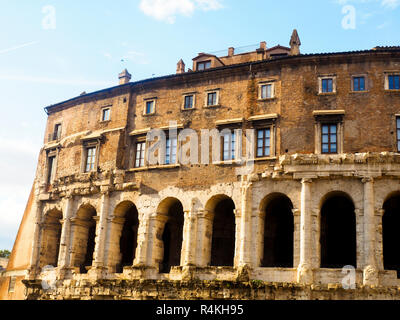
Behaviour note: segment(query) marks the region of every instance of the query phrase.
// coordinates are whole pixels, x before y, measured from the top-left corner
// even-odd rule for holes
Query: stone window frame
[[[272,79],[260,82],[259,81],[258,88],[258,100],[261,101],[265,101],[272,100],[276,98],[276,81],[275,79]],[[262,97],[262,87],[267,85],[271,85],[271,97]]]
[[[220,88],[214,88],[216,89],[211,89],[205,90],[205,103],[204,107],[207,108],[211,108],[220,107]],[[208,100],[209,94],[213,94],[211,93],[216,93],[216,104],[212,105],[208,105]]]
[[[112,107],[110,104],[109,106],[105,106],[101,108],[100,121],[100,122],[104,123],[106,122],[110,122],[111,120],[112,111]],[[105,120],[104,117],[104,112],[107,110],[109,110],[109,118]]]
[[[400,122],[400,114],[395,114],[395,126],[396,130],[395,141],[395,146],[396,152],[399,152],[400,154],[400,125],[398,125],[398,122]]]
[[[369,82],[370,81],[368,75],[365,73],[362,73],[358,74],[352,74],[351,77],[351,93],[365,93],[369,92],[369,90],[371,86]],[[355,91],[354,88],[354,78],[364,77],[364,90]]]
[[[153,98],[148,98],[144,99],[144,104],[143,115],[146,116],[151,116],[156,114],[157,101],[157,97],[151,97]],[[153,112],[149,113],[147,113],[147,105],[149,102],[153,102]]]
[[[384,90],[387,92],[400,92],[400,89],[389,89],[389,76],[400,76],[400,71],[396,70],[398,71],[385,71],[384,74]]]
[[[212,63],[211,59],[208,60],[200,61],[196,63],[196,71],[204,71],[210,69],[212,67]],[[204,65],[203,69],[201,69],[200,70],[199,65]],[[209,65],[206,69],[206,65],[209,64]]]
[[[324,75],[319,75],[318,78],[318,95],[336,95],[337,93],[337,78],[336,74],[328,74]],[[322,80],[332,79],[332,92],[323,92],[322,89]]]
[[[81,173],[89,174],[93,172],[97,172],[99,167],[99,159],[100,147],[101,137],[97,139],[92,139],[84,140],[82,144],[82,148],[81,169]],[[86,170],[88,153],[88,149],[90,149],[91,148],[95,148],[95,159],[94,166],[93,170],[87,171]]]
[[[198,92],[188,92],[183,94],[183,101],[181,106],[181,110],[184,111],[197,109],[195,108],[196,102],[196,93]],[[193,97],[192,106],[191,108],[185,108],[185,101],[187,96],[191,96]]]
[[[255,130],[254,139],[254,161],[258,161],[275,159],[277,155],[277,126],[278,114],[266,114],[268,115],[252,116],[248,120],[251,124],[251,128]],[[257,157],[257,131],[261,129],[270,129],[270,155],[268,156]]]
[[[239,161],[240,163],[242,156],[242,145],[239,143],[243,141],[242,135],[239,137],[238,133],[243,133],[239,130],[242,130],[242,124],[244,120],[243,118],[237,118],[239,119],[234,119],[220,120],[216,122],[216,127],[220,132],[220,139],[221,143],[220,148],[220,162],[214,163],[215,164],[233,164]],[[221,133],[225,129],[231,129],[231,134],[235,132],[235,143],[234,158],[232,159],[224,160],[224,137]]]
[[[133,146],[134,144],[133,155],[133,162],[131,166],[130,167],[137,169],[147,167],[146,154],[148,150],[148,146],[146,138],[146,135],[138,135],[134,137],[134,141]],[[145,147],[144,154],[143,166],[142,167],[139,163],[139,166],[136,165],[137,159],[137,146],[139,143],[142,144],[144,143],[144,149]]]
[[[52,132],[51,131],[48,135],[48,142],[50,142],[59,141],[61,138],[63,125],[62,121],[59,121],[54,124]],[[60,129],[56,131],[56,128],[58,128]],[[58,132],[57,136],[56,137],[56,132]]]
[[[314,129],[315,127],[314,153],[320,155],[324,155],[339,154],[343,153],[344,149],[344,122],[345,110],[317,110],[312,113],[315,119]],[[337,123],[337,153],[322,153],[322,124],[328,124],[328,123],[332,124]]]

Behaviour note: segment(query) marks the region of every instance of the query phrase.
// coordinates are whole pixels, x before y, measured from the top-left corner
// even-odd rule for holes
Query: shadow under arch
[[[395,270],[397,273],[397,278],[400,278],[400,258],[398,246],[400,239],[399,227],[400,225],[400,191],[396,191],[389,194],[386,198],[383,204],[384,213],[382,217],[382,235],[383,257],[383,264],[385,270]]]
[[[270,267],[293,268],[294,237],[294,228],[293,205],[289,197],[282,193],[271,193],[264,198],[260,204],[260,211],[264,225],[263,232],[263,255],[261,261],[261,267]]]
[[[62,211],[55,208],[50,210],[44,215],[41,233],[40,255],[39,260],[39,264],[40,268],[50,265],[54,267],[58,267],[58,260],[60,245],[62,225],[60,221],[63,217]]]
[[[160,227],[161,240],[163,245],[163,249],[160,255],[159,266],[159,273],[169,273],[172,266],[179,266],[181,263],[181,257],[183,237],[184,216],[183,205],[179,199],[173,197],[169,197],[162,200],[157,207],[157,220]]]
[[[341,268],[347,265],[357,267],[357,255],[356,232],[356,221],[355,208],[353,200],[347,193],[340,191],[332,191],[327,194],[321,199],[320,206],[320,239],[321,261],[321,268]]]
[[[112,242],[109,251],[114,252],[114,257],[110,258],[118,257],[113,263],[117,273],[122,273],[124,266],[132,266],[136,253],[139,222],[138,210],[135,204],[130,201],[123,201],[116,206],[114,210],[114,218],[118,220],[119,224],[113,224],[113,226],[110,237]]]
[[[212,236],[211,243],[210,266],[234,266],[235,246],[235,234],[236,230],[235,219],[235,203],[230,197],[220,194],[212,197],[206,202],[205,210],[212,216]]]
[[[97,214],[96,209],[92,205],[88,204],[82,204],[79,208],[77,212],[76,217],[72,222],[73,236],[73,250],[74,254],[71,263],[72,267],[79,267],[80,273],[84,274],[88,272],[88,268],[92,266],[95,247],[96,227],[96,222],[94,218]]]

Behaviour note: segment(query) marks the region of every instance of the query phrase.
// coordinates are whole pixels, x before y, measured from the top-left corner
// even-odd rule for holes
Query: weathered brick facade
[[[120,74],[120,86],[77,97],[46,108],[48,118],[44,146],[41,150],[33,189],[5,277],[0,283],[0,297],[38,299],[180,299],[203,298],[272,299],[337,299],[400,298],[397,260],[389,241],[394,237],[388,226],[399,220],[389,218],[396,209],[400,191],[400,156],[398,152],[396,115],[400,113],[400,90],[388,86],[388,77],[400,75],[400,48],[392,47],[353,52],[299,55],[300,40],[294,32],[290,48],[278,47],[267,49],[264,42],[254,53],[236,55],[231,48],[227,57],[200,54],[194,61],[193,69],[183,73],[181,61],[176,75],[131,82],[127,71]],[[246,165],[219,161],[201,162],[201,129],[241,129],[245,138],[246,130],[258,129],[268,130],[268,153],[258,156],[257,130],[251,158],[255,164],[248,173],[242,170]],[[138,142],[145,141],[146,132],[161,128],[167,133],[174,128],[179,132],[185,129],[194,129],[199,139],[198,162],[136,165]],[[25,274],[26,294],[16,297],[7,293],[7,279],[17,274]],[[333,152],[324,153],[324,129],[331,125],[330,142]],[[352,265],[355,269],[347,269],[355,287],[344,288],[344,264]],[[86,171],[89,147],[96,149],[92,170]],[[261,97],[263,84],[272,84],[272,96]],[[353,77],[363,77],[364,90],[356,91]],[[333,225],[341,225],[330,211],[343,213],[343,227],[334,229]],[[185,95],[193,95],[193,108],[184,109]],[[207,106],[210,92],[217,92],[217,104]],[[199,63],[211,60],[211,68],[198,72]],[[324,78],[332,82],[332,92],[323,92]],[[104,108],[110,108],[110,120],[102,121]],[[145,114],[148,101],[153,101],[154,112]],[[28,254],[20,256],[19,247],[29,247]],[[42,286],[42,279],[55,284],[49,289]],[[177,142],[177,157],[186,140]],[[245,158],[247,142],[244,138],[241,157]],[[333,243],[345,239],[342,249]],[[56,124],[61,124],[61,132],[54,134]],[[42,269],[51,264],[53,269]],[[382,223],[385,214],[388,222]]]

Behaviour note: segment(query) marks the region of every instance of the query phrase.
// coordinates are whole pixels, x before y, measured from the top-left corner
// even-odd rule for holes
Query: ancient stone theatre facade
[[[126,69],[119,76],[119,86],[79,96],[45,108],[48,118],[44,141],[32,190],[7,269],[0,278],[0,299],[396,299],[400,298],[400,255],[398,251],[400,219],[400,47],[376,47],[370,50],[319,54],[301,54],[299,37],[295,29],[290,40],[290,47],[279,46],[268,47],[264,41],[252,51],[240,52],[230,47],[224,55],[199,53],[189,70],[181,59],[178,63],[176,74],[133,82]]]

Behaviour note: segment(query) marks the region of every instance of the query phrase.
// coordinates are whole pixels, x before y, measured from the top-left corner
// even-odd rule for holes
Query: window
[[[205,61],[203,62],[198,62],[197,65],[197,71],[201,71],[211,68],[211,61]]]
[[[366,90],[365,81],[365,77],[363,76],[355,76],[357,77],[353,77],[353,91],[364,91]]]
[[[49,141],[53,141],[60,140],[61,136],[61,129],[62,127],[60,123],[59,123],[54,126],[54,130],[53,132],[49,134],[48,139]]]
[[[388,89],[391,90],[400,90],[400,75],[388,75]]]
[[[194,95],[188,95],[184,96],[184,109],[193,109],[194,107]]]
[[[396,121],[397,137],[397,151],[400,152],[400,116],[398,117],[396,117]]]
[[[166,149],[165,160],[165,164],[174,164],[176,163],[177,147],[177,137],[172,137],[174,138],[168,137],[166,140]]]
[[[210,106],[214,106],[218,105],[218,92],[214,91],[215,92],[208,92],[207,95],[207,104],[205,105]]]
[[[135,168],[144,167],[145,165],[145,155],[146,143],[145,141],[141,141],[136,143],[136,147],[135,164]]]
[[[86,150],[86,159],[85,172],[90,172],[95,170],[96,168],[96,147],[87,147]]]
[[[260,87],[260,99],[270,99],[274,97],[274,85],[273,83],[270,83],[266,84],[262,84]]]
[[[322,132],[321,133],[322,149],[322,153],[328,154],[329,153],[337,153],[337,124],[322,124],[321,128]]]
[[[231,131],[233,132],[228,133],[224,133],[222,137],[223,142],[222,147],[223,147],[222,160],[225,161],[235,160],[235,155],[236,135],[234,130]]]
[[[320,76],[319,79],[319,94],[323,94],[336,93],[336,76]]]
[[[56,165],[56,157],[55,155],[53,156],[49,156],[48,159],[48,165],[47,182],[49,184],[51,184],[55,177]]]
[[[261,129],[257,129],[257,152],[256,154],[257,158],[270,156],[271,152],[271,129],[269,128],[265,128]]]
[[[102,121],[108,121],[110,120],[111,110],[110,108],[105,108],[103,109],[102,110]]]
[[[145,113],[146,115],[150,115],[155,113],[155,100],[148,100],[147,102],[146,100],[145,107]]]
[[[15,290],[16,278],[17,277],[13,276],[11,278],[10,276],[9,285],[8,292],[11,293],[13,293]]]

